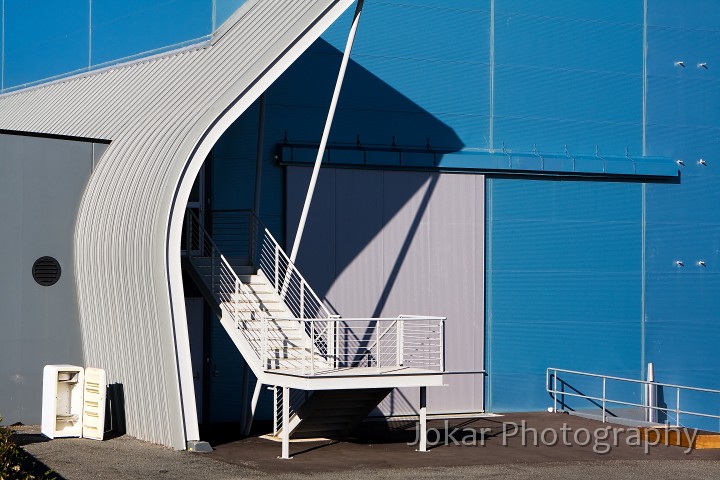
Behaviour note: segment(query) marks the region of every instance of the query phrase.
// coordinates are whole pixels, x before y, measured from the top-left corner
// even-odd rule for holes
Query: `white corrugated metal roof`
[[[178,211],[184,210],[192,181],[213,142],[350,4],[353,0],[249,0],[210,46],[187,50],[79,76],[0,96],[0,129],[108,140],[112,141],[92,175],[81,203],[76,227],[75,264],[86,364],[107,369],[109,382],[124,383],[128,433],[139,438],[184,449],[186,440],[198,439],[195,412],[179,263]]]

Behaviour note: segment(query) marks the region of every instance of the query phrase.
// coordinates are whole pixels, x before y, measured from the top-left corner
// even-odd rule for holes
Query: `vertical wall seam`
[[[492,371],[492,308],[492,231],[492,179],[487,177],[485,178],[485,222],[486,226],[485,239],[485,344],[485,412],[492,412],[492,383],[491,379]]]
[[[647,184],[643,182],[642,187],[641,210],[641,320],[640,330],[641,330],[640,348],[641,366],[640,364],[641,378],[645,379],[646,373],[646,192]],[[647,156],[647,87],[648,83],[647,76],[647,65],[648,43],[647,39],[648,23],[648,0],[643,0],[643,72],[642,95],[642,155]]]
[[[641,378],[645,379],[646,373],[645,369],[646,365],[646,204],[646,193],[647,183],[642,183],[641,214],[641,300]]]
[[[646,140],[647,120],[647,57],[648,51],[647,32],[648,28],[647,19],[648,4],[647,0],[644,0],[643,23],[643,70],[642,93],[642,155],[647,156]]]
[[[92,66],[92,0],[89,0],[88,31],[88,70],[91,70]]]
[[[495,48],[494,42],[495,40],[495,0],[490,0],[490,40],[489,44],[490,54],[490,78],[489,85],[490,89],[489,108],[489,150],[492,154],[494,151],[494,88]]]
[[[4,81],[5,59],[5,0],[2,0],[0,18],[1,25],[0,26],[1,33],[0,44],[0,93],[4,92]]]

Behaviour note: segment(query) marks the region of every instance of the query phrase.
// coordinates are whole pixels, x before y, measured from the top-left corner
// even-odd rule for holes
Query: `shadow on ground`
[[[281,449],[280,443],[254,436],[217,446],[208,457],[237,465],[249,465],[268,473],[348,472],[359,469],[370,469],[477,466],[484,465],[543,464],[555,462],[600,462],[624,460],[720,460],[720,450],[696,450],[688,453],[684,448],[663,445],[651,446],[646,444],[627,427],[599,422],[565,414],[535,413],[524,413],[489,417],[433,420],[428,423],[428,453],[417,452],[416,422],[412,419],[392,422],[370,421],[364,422],[351,438],[292,442],[290,447],[291,461],[281,461],[277,459]]]
[[[37,478],[49,480],[62,480],[65,478],[52,471],[50,467],[27,452],[24,448],[25,446],[49,442],[48,438],[38,433],[25,433],[16,431],[11,437],[11,440],[19,447],[23,449],[23,457],[21,467],[23,473]]]

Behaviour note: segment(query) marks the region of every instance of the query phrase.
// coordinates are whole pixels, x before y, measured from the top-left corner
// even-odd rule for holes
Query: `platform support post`
[[[426,389],[428,388],[424,386],[420,388],[420,394],[419,425],[420,430],[419,447],[418,451],[423,452],[427,452],[427,394]]]
[[[284,386],[282,389],[282,398],[283,406],[282,419],[283,423],[282,428],[282,459],[290,459],[289,452],[289,427],[290,391],[289,387]]]

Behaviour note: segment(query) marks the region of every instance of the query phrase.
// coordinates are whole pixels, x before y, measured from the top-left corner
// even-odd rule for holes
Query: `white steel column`
[[[283,411],[282,415],[283,419],[282,432],[282,452],[281,459],[290,459],[289,452],[289,419],[290,397],[289,393],[290,391],[289,387],[283,387],[283,395],[282,399],[283,403]]]
[[[259,100],[258,133],[256,151],[256,171],[255,180],[254,203],[254,213],[259,219],[260,213],[260,201],[263,160],[264,138],[265,121],[266,101],[266,95],[262,94]]]
[[[300,243],[303,233],[321,164],[324,154],[342,86],[357,30],[364,1],[365,0],[358,0],[353,21],[348,38],[336,84],[326,122],[307,193],[290,257],[290,261],[294,263],[296,259]]]
[[[420,387],[420,409],[419,413],[420,415],[419,424],[420,432],[419,447],[418,451],[423,452],[427,452],[427,387]]]

